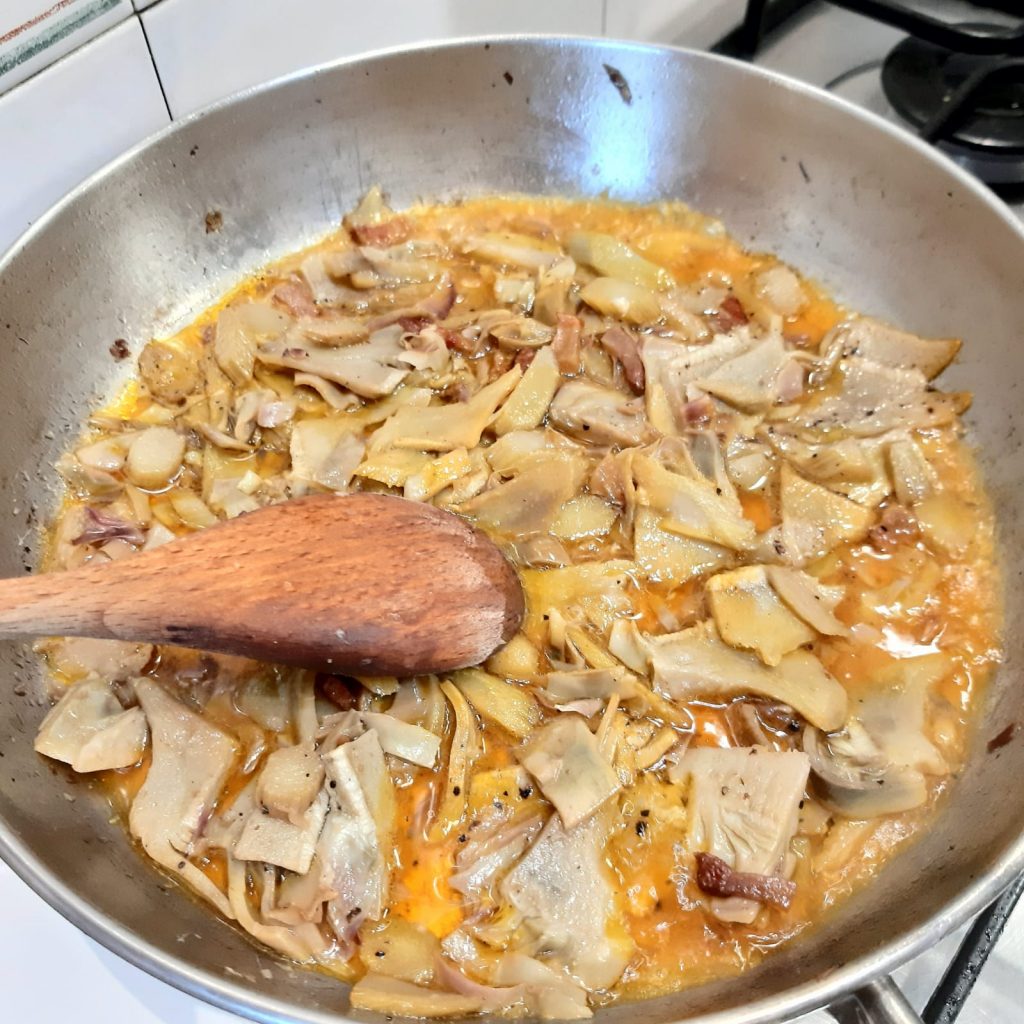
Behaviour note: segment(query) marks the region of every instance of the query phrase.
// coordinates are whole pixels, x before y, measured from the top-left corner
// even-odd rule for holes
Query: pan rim
[[[82,180],[27,228],[0,257],[0,276],[66,210],[141,154],[210,115],[344,67],[374,63],[387,58],[425,52],[449,52],[488,45],[492,47],[520,45],[557,48],[566,45],[603,50],[681,56],[688,61],[723,65],[796,95],[804,96],[885,134],[891,142],[936,165],[1000,219],[1024,244],[1024,227],[997,196],[948,157],[897,126],[847,100],[784,75],[734,59],[684,47],[625,41],[596,36],[549,34],[508,34],[474,36],[384,48],[303,68],[238,91],[159,129]],[[177,989],[220,1008],[268,1024],[287,1021],[296,1024],[336,1024],[346,1013],[300,1008],[217,975],[209,968],[197,968],[141,939],[86,900],[35,859],[6,822],[0,819],[0,857],[32,890],[79,930],[129,963]],[[839,1000],[918,955],[990,903],[1024,868],[1024,829],[984,874],[966,884],[959,894],[936,913],[877,950],[842,965],[826,975],[743,1006],[682,1019],[695,1024],[766,1024],[791,1018]]]

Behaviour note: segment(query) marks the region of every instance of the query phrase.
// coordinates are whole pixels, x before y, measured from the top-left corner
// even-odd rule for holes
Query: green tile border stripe
[[[119,5],[123,0],[93,0],[81,10],[58,20],[38,38],[21,44],[5,55],[0,55],[0,77],[54,45],[62,41],[87,24]]]

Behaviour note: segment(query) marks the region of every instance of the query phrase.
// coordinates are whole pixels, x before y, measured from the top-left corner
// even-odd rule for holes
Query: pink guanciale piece
[[[276,286],[271,294],[271,301],[282,307],[293,316],[308,316],[315,317],[319,315],[320,310],[316,303],[311,289],[306,282],[292,279],[284,282]]]
[[[350,233],[358,244],[380,247],[386,247],[404,242],[410,235],[412,226],[406,218],[398,216],[378,224],[352,225],[349,228]]]
[[[575,316],[559,314],[557,318],[557,324],[551,347],[560,372],[574,375],[580,371],[580,347],[582,327],[581,321]]]
[[[713,896],[726,897],[742,897],[772,904],[784,909],[788,908],[796,891],[796,883],[780,877],[734,871],[725,861],[709,853],[699,851],[696,855],[697,869],[697,884],[701,891]]]
[[[645,371],[639,352],[637,338],[628,331],[618,326],[614,326],[603,333],[600,344],[621,364],[626,382],[635,394],[642,394],[645,389]]]
[[[71,541],[72,545],[97,544],[121,538],[131,544],[139,545],[145,542],[145,535],[137,525],[109,514],[97,511],[89,506],[84,509],[85,516],[82,533]]]

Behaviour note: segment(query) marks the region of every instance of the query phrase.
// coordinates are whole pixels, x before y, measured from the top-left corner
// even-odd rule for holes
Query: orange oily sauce
[[[933,806],[864,823],[836,819],[802,822],[795,844],[797,894],[788,910],[768,907],[751,926],[722,923],[706,912],[692,877],[692,859],[675,852],[686,836],[686,793],[648,774],[638,774],[636,784],[619,794],[604,868],[616,891],[618,928],[625,928],[637,951],[614,993],[634,998],[652,996],[737,971],[816,922],[876,870],[935,811]],[[971,714],[980,688],[998,655],[996,582],[992,570],[992,522],[968,453],[951,431],[937,431],[920,438],[945,485],[963,495],[973,543],[963,550],[933,551],[920,541],[883,554],[863,544],[844,545],[808,569],[825,583],[844,583],[848,594],[836,613],[844,622],[875,630],[887,640],[882,649],[837,638],[818,638],[813,649],[855,701],[878,674],[907,654],[951,650],[951,669],[936,687],[944,705],[930,724],[931,737],[954,770],[963,759]],[[677,204],[640,208],[603,202],[492,198],[408,211],[419,236],[434,234],[449,241],[491,230],[562,236],[579,227],[614,235],[671,272],[680,284],[703,282],[731,287],[753,320],[766,323],[769,314],[751,282],[757,271],[776,263],[774,257],[746,252],[710,221]],[[428,825],[445,779],[444,761],[436,774],[422,770],[398,789],[389,914],[401,917],[442,938],[464,921],[462,899],[448,884],[462,843],[459,828],[439,838]],[[548,806],[534,791],[525,796],[507,784],[518,741],[497,726],[481,721],[465,820],[498,804]],[[626,575],[616,586],[641,630],[659,632],[684,628],[706,616],[700,583],[639,583]],[[782,324],[786,337],[813,350],[845,313],[812,282],[803,280],[807,304]],[[261,295],[299,264],[295,256],[244,283],[168,342],[201,353],[208,347],[207,331],[224,305],[244,295]],[[693,745],[743,745],[751,741],[730,705],[688,704]],[[463,304],[480,309],[490,306],[495,269],[455,252],[447,261]],[[113,805],[123,814],[145,777],[148,760],[133,768],[106,774],[104,782]],[[762,490],[741,493],[744,515],[761,531],[778,521],[772,498]],[[103,413],[133,419],[144,417],[153,402],[133,383]],[[235,770],[219,801],[222,810],[253,777],[262,760],[258,757]],[[625,557],[613,539],[567,546],[588,560]],[[525,632],[542,651],[546,645],[542,607],[531,607]],[[224,859],[210,856],[196,862],[217,885],[224,885]],[[232,728],[231,709],[221,705],[219,723]],[[325,239],[318,249],[336,245],[340,235]],[[273,749],[277,738],[266,732],[266,749]],[[938,798],[945,783],[933,787]]]

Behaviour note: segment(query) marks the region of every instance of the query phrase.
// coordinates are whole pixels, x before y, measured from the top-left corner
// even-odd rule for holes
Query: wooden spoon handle
[[[31,577],[0,580],[0,638],[33,635],[70,635],[117,639],[120,635],[105,617],[111,601],[111,592],[120,586],[124,576],[109,566],[87,566],[80,569]]]
[[[0,581],[0,635],[71,635],[173,644],[352,675],[409,675],[445,671],[478,663],[513,635],[523,615],[523,599],[516,574],[489,540],[462,520],[430,506],[381,495],[317,496],[272,506],[117,562],[35,577]]]

